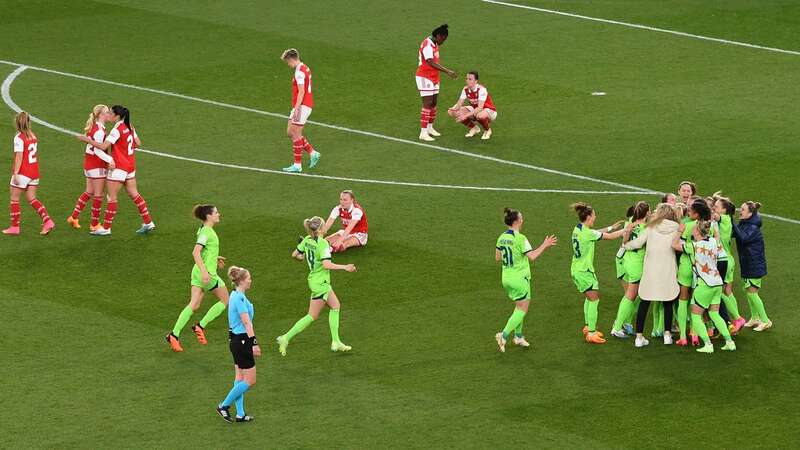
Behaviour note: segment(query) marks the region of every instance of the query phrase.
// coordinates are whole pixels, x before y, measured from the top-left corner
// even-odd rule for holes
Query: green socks
[[[619,305],[617,314],[613,326],[613,330],[620,331],[622,328],[625,320],[629,318],[634,307],[634,302],[630,300],[624,295],[621,300]]]
[[[181,331],[186,325],[190,320],[193,313],[192,309],[187,305],[180,313],[176,322],[172,330],[172,334],[177,337],[179,336]]]
[[[759,319],[759,317],[755,307],[753,303],[753,301],[749,293],[746,293],[746,297],[748,304],[750,312],[750,321]]]
[[[284,335],[288,343],[294,336],[298,334],[308,327],[314,320],[311,316],[307,314],[302,318],[298,320],[288,332]]]
[[[678,300],[678,306],[677,315],[680,334],[680,339],[687,339],[688,308],[688,300]],[[694,318],[692,318],[692,322],[694,323]]]
[[[329,325],[331,334],[332,342],[340,342],[339,333],[339,313],[340,313],[339,309],[331,309],[329,312]]]
[[[738,308],[737,302],[735,297],[733,294],[729,295],[725,295],[724,292],[721,297],[727,309],[732,320],[737,320],[741,317]]]
[[[747,295],[749,301],[751,301],[751,311],[755,311],[755,313],[760,320],[765,323],[769,322],[765,309],[764,304],[759,295],[758,292],[748,292]]]
[[[204,328],[211,322],[224,312],[226,308],[226,306],[223,302],[219,301],[212,306],[201,320],[200,319],[199,325]]]
[[[587,299],[588,304],[586,307],[586,320],[589,332],[592,333],[596,331],[596,325],[598,317],[598,311],[599,301],[590,301]]]
[[[588,326],[588,313],[589,303],[590,303],[588,299],[585,299],[583,308],[584,312],[584,324]]]
[[[653,302],[653,330],[658,331],[662,333],[662,335],[665,330],[664,317],[664,306],[662,302]]]
[[[709,311],[709,316],[715,326],[719,331],[725,339],[727,341],[731,341],[731,337],[726,323],[722,318],[718,311]]]
[[[522,322],[526,313],[521,310],[515,308],[514,312],[512,314],[508,320],[506,325],[503,331],[503,338],[507,339],[511,332],[515,330]]]
[[[710,339],[706,331],[706,328],[701,315],[693,313],[691,315],[692,327],[695,334],[701,338],[705,345],[710,345]],[[721,318],[717,312],[717,316]]]
[[[520,320],[519,324],[515,329],[515,336],[518,338],[523,337],[523,332],[524,316],[522,320]]]

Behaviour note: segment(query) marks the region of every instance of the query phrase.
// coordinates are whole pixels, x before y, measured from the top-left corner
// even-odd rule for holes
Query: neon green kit
[[[213,290],[219,285],[224,283],[222,279],[217,275],[217,264],[219,253],[219,240],[214,228],[202,225],[197,233],[196,245],[202,245],[201,258],[206,271],[210,274],[210,280],[208,284],[202,282],[202,270],[195,264],[192,271],[191,280],[191,285],[199,287],[207,291]]]
[[[498,237],[496,245],[496,249],[502,253],[501,259],[502,265],[502,283],[510,299],[516,301],[527,300],[531,299],[530,284],[531,277],[530,264],[527,254],[533,250],[527,238],[522,234],[509,229]]]
[[[625,251],[623,259],[624,275],[624,281],[628,283],[639,283],[642,277],[645,254],[645,247],[643,247],[638,249]],[[630,240],[636,239],[640,234],[644,232],[645,228],[645,224],[638,224],[631,230]]]
[[[328,295],[332,288],[330,282],[330,271],[323,267],[323,260],[331,260],[331,249],[328,241],[323,238],[307,236],[297,245],[296,250],[304,256],[309,268],[308,283],[312,299],[322,299],[327,300]]]
[[[589,290],[599,290],[599,282],[596,277],[593,263],[594,257],[595,242],[603,238],[603,233],[585,226],[580,223],[574,229],[572,235],[573,256],[571,264],[571,273],[573,281],[580,292],[583,293]]]
[[[688,287],[692,287],[692,263],[690,257],[686,253],[682,253],[679,260],[678,271],[678,281],[681,286]],[[680,238],[686,241],[691,241],[692,237],[692,233],[697,221],[689,219],[690,220],[684,220],[685,228]]]

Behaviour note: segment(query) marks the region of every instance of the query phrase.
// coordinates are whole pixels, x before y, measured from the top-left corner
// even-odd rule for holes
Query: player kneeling
[[[340,193],[340,200],[338,205],[333,208],[323,228],[323,234],[327,232],[333,224],[337,217],[341,219],[342,229],[324,238],[329,242],[333,253],[342,252],[348,248],[353,247],[366,245],[368,240],[368,224],[366,214],[360,204],[355,199],[352,190],[345,190]]]
[[[477,135],[481,129],[476,123],[477,121],[485,131],[480,139],[487,140],[491,138],[492,132],[490,123],[496,120],[497,116],[497,112],[490,95],[485,87],[478,83],[479,75],[477,71],[469,71],[466,76],[466,85],[455,105],[448,110],[448,114],[457,121],[467,126],[469,130],[465,137],[471,137]],[[469,102],[469,106],[464,106],[465,101]]]

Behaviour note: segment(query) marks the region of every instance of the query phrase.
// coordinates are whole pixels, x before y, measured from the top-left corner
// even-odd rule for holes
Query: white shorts
[[[352,233],[351,236],[356,238],[360,244],[362,246],[366,245],[368,241],[368,233],[358,232],[356,233]],[[340,230],[335,233],[332,235],[342,237],[344,234],[344,230]]]
[[[135,178],[135,171],[129,172],[119,169],[115,169],[107,174],[107,180],[109,181],[124,182],[131,179]]]
[[[488,113],[490,121],[494,122],[496,120],[497,116],[497,112],[494,110],[484,108],[484,111]],[[476,109],[471,106],[467,106],[464,108],[466,108],[471,112],[475,110],[473,109]]]
[[[440,87],[439,83],[435,83],[431,80],[420,76],[416,76],[416,81],[417,87],[422,97],[431,96],[439,93],[439,89]]]
[[[23,189],[27,189],[28,186],[39,186],[39,179],[32,179],[19,173],[16,178],[18,182],[16,185],[14,182],[14,177],[11,178],[10,185],[16,188]]]
[[[93,169],[84,169],[84,173],[86,178],[97,179],[105,179],[107,176],[107,170],[104,168],[95,168]]]
[[[297,121],[292,120],[295,111],[294,107],[290,112],[289,117],[290,122],[294,125],[304,125],[306,122],[313,109],[305,105],[300,105],[300,113],[299,120]]]

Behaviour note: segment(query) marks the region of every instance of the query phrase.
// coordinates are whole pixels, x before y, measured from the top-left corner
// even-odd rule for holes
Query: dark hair
[[[469,74],[470,74],[474,76],[476,80],[479,80],[479,76],[478,72],[473,70],[474,71],[470,71],[466,73]]]
[[[695,183],[690,181],[683,181],[679,184],[678,188],[683,187],[681,186],[686,185],[690,186],[692,194],[693,195],[695,195],[697,191]]]
[[[709,237],[710,235],[710,228],[711,222],[708,220],[702,219],[704,220],[697,220],[699,221],[695,225],[699,233],[704,237]]]
[[[748,201],[744,203],[748,208],[751,213],[756,214],[758,211],[762,206],[763,205],[759,202]]]
[[[215,206],[210,204],[201,204],[195,206],[193,210],[193,215],[199,220],[203,221],[207,220],[207,216],[213,213]]]
[[[721,204],[727,215],[732,216],[735,212],[735,206],[731,200],[731,199],[723,196],[721,191],[718,191],[713,194],[712,198],[717,202],[721,203]]]
[[[711,219],[711,211],[706,201],[702,198],[698,198],[693,201],[689,207],[690,210],[695,212],[698,216],[698,220],[707,221]]]
[[[584,222],[592,213],[594,211],[591,205],[582,202],[578,202],[571,205],[571,208],[575,210],[578,214],[580,222]]]
[[[130,113],[128,109],[123,106],[119,105],[114,105],[111,109],[113,113],[121,118],[127,127],[131,128],[130,119]]]
[[[647,217],[648,213],[650,212],[650,208],[649,204],[643,201],[640,201],[635,204],[633,208],[633,212],[631,217],[632,221],[641,220]]]
[[[669,197],[671,196],[675,197],[675,195],[671,193],[667,193],[663,195],[661,199],[661,203],[668,203]]]
[[[626,211],[626,218],[630,218],[633,216],[635,207],[637,205],[630,205]]]
[[[432,31],[431,36],[442,36],[447,37],[448,35],[448,26],[447,24],[443,24],[436,28]]]
[[[506,207],[504,210],[504,223],[508,226],[512,225],[519,219],[520,213],[519,211],[512,208]]]

